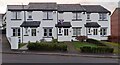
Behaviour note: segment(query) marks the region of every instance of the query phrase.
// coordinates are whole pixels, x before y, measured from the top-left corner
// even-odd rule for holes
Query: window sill
[[[51,36],[45,36],[42,38],[54,38]]]
[[[29,20],[34,20],[32,19],[26,19]]]
[[[72,21],[82,21],[82,19],[72,19]]]
[[[89,35],[93,35],[91,34],[86,34]]]
[[[45,20],[54,20],[52,19],[42,19]]]
[[[30,36],[28,35],[23,35],[26,36]]]
[[[88,21],[92,21],[90,20],[85,20]]]
[[[23,20],[21,19],[10,19],[13,20]]]
[[[97,20],[100,21],[109,21],[107,20]]]
[[[19,36],[10,36],[13,37],[21,37]]]
[[[109,37],[107,35],[103,35],[100,37]]]
[[[62,34],[58,34],[58,36],[62,36]]]
[[[71,36],[74,37],[78,37],[76,36]]]

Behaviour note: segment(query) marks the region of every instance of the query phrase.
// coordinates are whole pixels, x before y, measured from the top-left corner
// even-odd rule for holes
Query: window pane
[[[76,13],[73,13],[73,19],[76,19]]]
[[[32,36],[36,36],[36,29],[32,29]]]
[[[99,14],[99,18],[101,21],[102,17],[102,14]]]
[[[67,36],[68,36],[68,29],[64,29],[64,35]]]
[[[47,32],[47,29],[44,29],[44,32]]]
[[[12,12],[12,19],[16,19],[16,12]]]
[[[20,29],[18,29],[18,36],[20,36]]]
[[[90,14],[87,14],[87,19],[90,19]]]
[[[76,36],[76,28],[73,28],[73,35]]]
[[[78,28],[78,34],[80,37],[81,33],[81,28]]]
[[[59,28],[59,33],[61,33],[61,28]]]
[[[47,36],[47,33],[44,33],[44,36]]]
[[[43,19],[47,19],[47,12],[44,11],[43,14]]]
[[[17,19],[21,19],[21,12],[17,12]]]
[[[77,19],[81,19],[81,13],[77,13]]]
[[[49,29],[49,33],[52,32],[52,29]]]
[[[52,36],[52,33],[49,33],[49,36]]]
[[[28,14],[28,18],[31,19],[32,19],[32,11],[29,11]]]
[[[53,12],[48,12],[48,19],[53,19]]]

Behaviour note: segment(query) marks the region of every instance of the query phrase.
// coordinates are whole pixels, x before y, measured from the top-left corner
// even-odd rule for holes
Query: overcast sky
[[[75,4],[78,3],[76,4],[80,3],[81,4],[85,4],[96,5],[94,4],[98,5],[102,5],[103,6],[112,12],[113,12],[116,7],[118,7],[118,4],[119,0],[0,0],[0,13],[5,13],[6,9],[6,6],[9,5],[19,5],[17,4],[22,5],[22,3],[27,5],[29,2],[57,2],[59,4],[64,4],[62,3],[67,4],[73,4],[71,3]]]

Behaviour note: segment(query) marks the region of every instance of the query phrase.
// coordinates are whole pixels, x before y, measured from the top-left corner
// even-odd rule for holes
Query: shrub
[[[93,39],[90,39],[90,38],[86,40],[86,42],[98,45],[99,46],[107,46],[105,45],[101,42],[97,40]]]
[[[77,36],[76,39],[82,42],[86,40],[87,38],[87,36]]]
[[[57,43],[59,41],[56,39],[52,39],[52,41],[53,43]]]
[[[86,46],[82,46],[84,47],[80,47],[81,51],[81,52],[88,53],[113,53],[113,48],[111,48],[103,46],[94,47]]]
[[[29,50],[36,50],[40,51],[38,50],[47,51],[67,51],[67,45],[63,44],[53,43],[54,44],[48,43],[29,43],[27,47],[28,47]]]

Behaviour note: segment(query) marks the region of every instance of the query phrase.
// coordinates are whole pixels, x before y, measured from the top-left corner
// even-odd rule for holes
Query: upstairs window
[[[21,20],[21,11],[13,11],[12,14],[12,19],[10,20]]]
[[[73,20],[81,20],[81,13],[77,12],[73,12]]]
[[[105,13],[100,13],[99,15],[99,19],[102,20],[107,20],[107,14]]]
[[[28,11],[28,19],[32,19],[32,11]]]
[[[90,20],[90,13],[87,13],[87,20]]]
[[[43,11],[43,20],[53,20],[53,12],[51,11]]]

